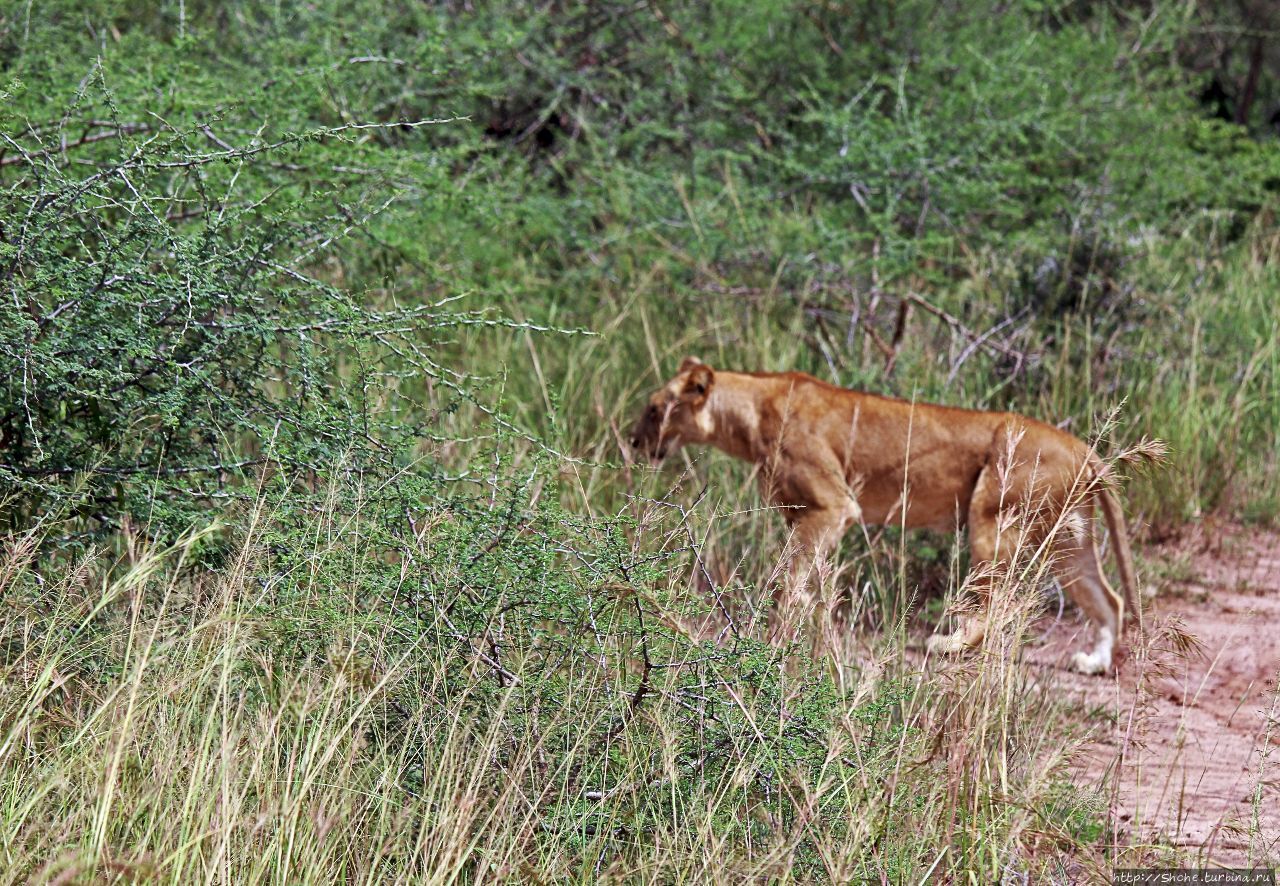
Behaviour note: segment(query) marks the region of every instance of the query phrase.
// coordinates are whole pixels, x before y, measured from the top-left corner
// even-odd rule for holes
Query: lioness
[[[899,524],[909,528],[968,529],[972,564],[970,584],[981,597],[1022,540],[1038,544],[1055,522],[1062,521],[1053,535],[1054,569],[1064,589],[1097,626],[1098,640],[1092,652],[1077,652],[1072,662],[1079,671],[1095,675],[1111,668],[1113,645],[1121,635],[1125,601],[1133,610],[1135,581],[1126,527],[1120,505],[1105,483],[1105,466],[1084,442],[1047,424],[1011,413],[979,411],[910,402],[840,388],[799,372],[774,373],[718,371],[694,357],[684,359],[677,375],[651,396],[631,435],[631,447],[657,465],[684,444],[708,444],[760,466],[765,498],[783,509],[796,551],[788,580],[777,587],[769,635],[776,642],[787,630],[778,617],[783,604],[812,566],[852,524]],[[1095,541],[1094,502],[1100,504],[1109,526],[1125,597],[1123,602],[1105,579]],[[930,648],[953,652],[982,643],[985,630],[983,618],[968,618],[951,636],[930,638]]]

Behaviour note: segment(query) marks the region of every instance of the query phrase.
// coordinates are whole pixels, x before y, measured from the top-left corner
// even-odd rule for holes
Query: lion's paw
[[[1073,656],[1073,667],[1079,672],[1086,675],[1097,675],[1105,673],[1110,666],[1110,660],[1104,660],[1100,655],[1078,652]]]
[[[954,655],[966,649],[963,638],[955,634],[934,634],[928,638],[927,649],[931,654],[944,655]]]

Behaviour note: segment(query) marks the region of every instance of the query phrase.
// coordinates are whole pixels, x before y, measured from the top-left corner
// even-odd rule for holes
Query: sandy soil
[[[1216,533],[1214,543],[1192,540],[1145,551],[1150,573],[1164,572],[1156,598],[1146,604],[1147,641],[1124,661],[1114,679],[1084,678],[1065,670],[1070,651],[1080,646],[1083,621],[1068,619],[1048,625],[1046,638],[1032,654],[1033,659],[1059,673],[1061,685],[1078,696],[1082,710],[1097,727],[1096,736],[1077,760],[1077,784],[1099,786],[1110,808],[1111,837],[1117,845],[1147,845],[1132,861],[1175,860],[1206,865],[1248,866],[1280,863],[1280,568],[1280,534],[1234,530]],[[1185,651],[1185,634],[1197,641],[1199,651]]]

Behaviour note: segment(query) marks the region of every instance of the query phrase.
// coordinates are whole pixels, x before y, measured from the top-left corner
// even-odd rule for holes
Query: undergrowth
[[[1086,880],[1151,847],[1126,845],[1103,800],[1066,777],[1075,748],[1111,723],[1071,710],[1019,652],[1043,601],[1044,557],[1005,577],[986,654],[950,662],[926,661],[919,638],[962,604],[966,558],[954,538],[877,527],[849,535],[822,582],[847,618],[826,659],[760,642],[784,538],[779,517],[755,494],[750,466],[691,450],[663,473],[633,464],[623,444],[637,404],[690,353],[725,369],[807,371],[836,384],[921,400],[1025,413],[1061,425],[1111,457],[1149,436],[1170,444],[1168,466],[1127,480],[1126,511],[1140,538],[1163,537],[1208,514],[1273,523],[1280,511],[1280,308],[1275,217],[1280,155],[1251,96],[1235,124],[1203,113],[1203,55],[1231,35],[1263,33],[1216,4],[865,2],[660,3],[150,2],[55,0],[0,9],[0,801],[0,880],[22,882],[924,881]],[[1255,76],[1255,93],[1280,83],[1269,68]]]

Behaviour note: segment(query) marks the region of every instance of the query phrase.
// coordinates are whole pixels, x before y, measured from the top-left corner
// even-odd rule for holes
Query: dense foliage
[[[1118,443],[1150,434],[1172,442],[1175,469],[1133,492],[1136,515],[1163,530],[1207,509],[1270,519],[1280,510],[1280,309],[1277,273],[1280,146],[1267,127],[1280,87],[1264,11],[1229,3],[916,0],[440,3],[65,0],[0,6],[0,519],[7,537],[5,666],[20,675],[4,696],[6,794],[36,793],[70,833],[85,830],[85,871],[139,845],[174,880],[189,863],[291,881],[304,863],[332,875],[426,877],[435,825],[468,803],[514,821],[502,858],[472,849],[485,821],[458,823],[451,869],[463,876],[697,876],[709,852],[742,876],[911,879],[946,869],[987,881],[1037,868],[1036,854],[1097,837],[1092,810],[1063,800],[1053,736],[1008,730],[1003,711],[1050,718],[1020,672],[961,672],[952,686],[859,664],[779,667],[750,621],[769,584],[778,527],[732,484],[624,471],[617,441],[638,394],[693,349],[717,365],[808,370],[845,385],[1051,416],[1087,437],[1119,406]],[[135,815],[95,807],[93,762],[111,755],[84,724],[114,717],[112,699],[146,688],[138,736],[184,722],[201,762],[262,742],[292,761],[292,741],[335,742],[300,768],[307,788],[349,776],[370,805],[338,812],[383,855],[330,855],[308,802],[257,805],[256,768],[195,766],[190,784],[171,786],[141,737],[116,775]],[[313,857],[251,829],[205,847],[197,798],[235,784],[246,815],[287,819]],[[856,584],[880,599],[867,620],[894,640],[922,570],[948,568],[899,551]],[[60,846],[33,822],[35,803],[3,809],[16,878]],[[481,774],[470,785],[441,784],[436,761]],[[208,702],[235,709],[214,732],[201,717]],[[64,737],[50,766],[38,753],[46,729]],[[174,832],[161,827],[168,801],[189,811]],[[709,636],[688,628],[711,610],[725,623]],[[201,658],[203,624],[227,630]],[[326,770],[336,747],[352,769]]]
[[[1024,3],[994,15],[982,4],[761,4],[746,16],[729,3],[666,8],[607,2],[481,6],[478,10],[375,4],[131,6],[101,3],[12,12],[1,23],[8,81],[4,106],[5,256],[3,434],[11,526],[66,507],[108,529],[125,514],[154,520],[169,492],[197,497],[269,462],[308,471],[351,449],[401,451],[438,413],[401,373],[433,374],[447,389],[464,375],[491,372],[462,349],[440,350],[441,326],[503,316],[591,327],[616,290],[646,282],[689,296],[670,303],[672,315],[726,308],[725,292],[749,310],[809,313],[819,354],[842,381],[936,388],[932,367],[897,378],[866,379],[865,340],[838,342],[829,324],[866,315],[874,347],[899,349],[904,324],[885,320],[919,291],[952,319],[932,332],[1002,329],[978,348],[992,360],[959,379],[964,387],[1024,374],[1043,362],[1042,340],[1081,320],[1125,350],[1127,327],[1162,322],[1143,260],[1192,236],[1216,250],[1239,238],[1280,188],[1280,151],[1196,109],[1196,75],[1180,66],[1200,34],[1184,7]],[[1015,398],[1044,388],[1037,375],[1012,391]],[[457,298],[480,315],[444,314]],[[508,387],[519,405],[540,400]]]

